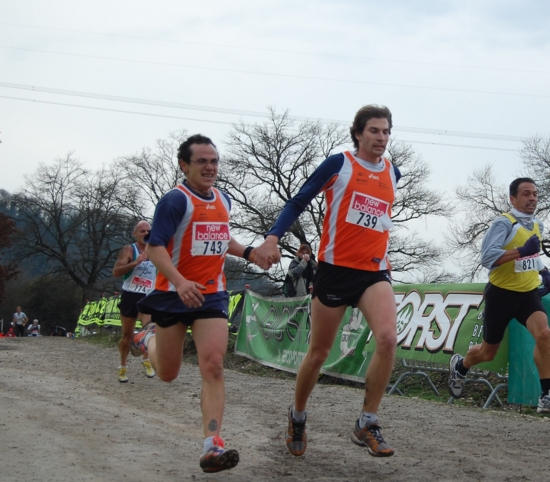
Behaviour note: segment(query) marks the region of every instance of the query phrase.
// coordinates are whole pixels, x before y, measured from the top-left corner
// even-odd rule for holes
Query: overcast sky
[[[48,162],[72,152],[90,168],[133,153],[178,129],[212,136],[223,156],[225,138],[234,121],[261,122],[263,118],[245,114],[266,114],[268,106],[289,110],[293,116],[340,121],[348,127],[358,107],[369,103],[386,104],[394,114],[393,138],[409,142],[431,167],[434,188],[450,193],[475,169],[489,163],[498,168],[500,182],[507,185],[519,171],[521,138],[549,133],[550,79],[550,2],[522,0],[401,1],[375,2],[370,0],[310,1],[192,1],[2,0],[0,28],[0,188],[13,192],[23,185],[23,174],[31,174],[40,162]],[[174,103],[177,107],[163,107],[158,103]],[[137,102],[121,102],[119,98],[129,98]]]

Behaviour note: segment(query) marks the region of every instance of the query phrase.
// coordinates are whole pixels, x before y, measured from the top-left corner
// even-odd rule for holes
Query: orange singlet
[[[231,237],[229,227],[229,205],[224,196],[216,188],[212,189],[214,195],[212,200],[206,200],[196,195],[186,187],[180,184],[174,189],[179,189],[183,195],[187,197],[187,208],[185,214],[167,247],[168,252],[174,265],[185,278],[199,283],[205,286],[206,290],[200,290],[204,295],[225,290],[226,280],[223,268],[226,254]],[[163,275],[159,272],[156,279],[155,289],[165,291],[176,291],[174,285]]]
[[[343,165],[339,173],[324,190],[326,198],[327,210],[324,220],[318,259],[334,265],[369,271],[390,270],[391,266],[387,257],[389,242],[389,229],[392,225],[391,220],[391,210],[395,197],[396,181],[393,167],[387,159],[381,159],[385,164],[383,171],[375,172],[363,167],[350,152],[345,152]]]

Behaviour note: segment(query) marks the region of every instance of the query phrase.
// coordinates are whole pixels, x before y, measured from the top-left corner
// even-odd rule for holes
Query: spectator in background
[[[15,326],[16,337],[21,337],[25,336],[25,327],[28,322],[28,318],[25,313],[21,311],[21,306],[17,306],[16,311],[13,316],[13,323]]]
[[[32,324],[28,327],[28,331],[30,336],[39,336],[40,334],[40,326],[38,323],[38,319],[34,319]]]
[[[317,268],[317,264],[312,257],[312,252],[310,246],[306,244],[301,244],[294,259],[291,261],[283,287],[285,297],[304,296],[309,293],[312,286],[313,278]]]

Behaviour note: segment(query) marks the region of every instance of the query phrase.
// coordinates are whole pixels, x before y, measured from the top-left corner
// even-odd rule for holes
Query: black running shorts
[[[165,328],[181,323],[189,327],[193,324],[194,321],[201,319],[228,319],[227,313],[220,310],[204,310],[185,313],[179,313],[175,314],[173,313],[153,312],[150,320],[160,327]]]
[[[118,306],[121,315],[128,318],[132,318],[137,319],[138,314],[138,310],[137,303],[145,297],[145,293],[136,293],[134,292],[122,291],[120,299]]]
[[[388,270],[377,271],[367,271],[334,265],[320,261],[313,281],[313,285],[312,298],[318,297],[322,304],[329,307],[338,307],[343,305],[356,306],[364,292],[371,286],[381,281],[391,283],[391,278]]]
[[[525,326],[528,318],[534,313],[538,311],[545,312],[540,296],[537,289],[526,292],[518,292],[504,289],[493,285],[489,283],[485,291],[484,329],[483,338],[486,343],[493,344],[499,344],[503,339],[505,331],[510,321],[514,318],[520,323]]]

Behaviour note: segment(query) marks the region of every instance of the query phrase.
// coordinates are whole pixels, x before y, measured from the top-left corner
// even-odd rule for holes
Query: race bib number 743
[[[346,222],[357,225],[380,232],[385,231],[381,219],[383,217],[388,213],[389,203],[387,202],[362,193],[354,192],[348,210],[346,218]]]
[[[210,222],[197,222],[193,224],[192,237],[192,245],[191,254],[194,256],[217,256],[222,255],[227,251],[229,242],[231,237],[228,223]]]

